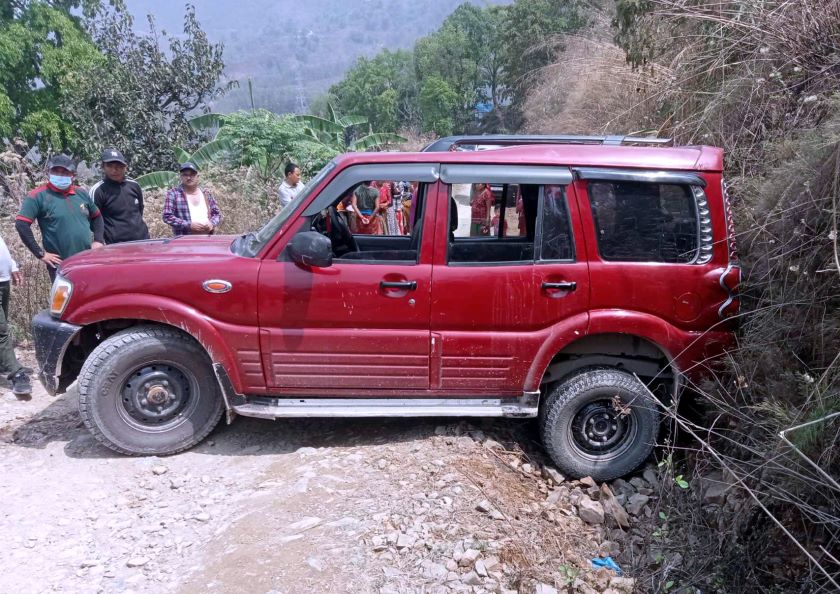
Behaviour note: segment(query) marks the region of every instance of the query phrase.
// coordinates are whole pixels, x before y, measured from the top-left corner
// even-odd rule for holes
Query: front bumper
[[[73,339],[81,329],[81,326],[70,324],[52,317],[46,309],[33,316],[32,327],[37,360],[39,365],[39,378],[49,395],[56,395],[59,390],[59,378],[61,374],[61,365],[66,351]]]

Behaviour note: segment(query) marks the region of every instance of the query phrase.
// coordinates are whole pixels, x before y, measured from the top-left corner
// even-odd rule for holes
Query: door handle
[[[561,290],[572,291],[576,290],[577,286],[577,282],[565,281],[559,282],[543,282],[541,286],[542,290]]]
[[[412,290],[410,291],[416,290],[417,286],[417,281],[380,281],[380,289],[391,289]]]

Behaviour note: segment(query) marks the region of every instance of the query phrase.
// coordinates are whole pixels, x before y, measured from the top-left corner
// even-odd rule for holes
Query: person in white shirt
[[[31,384],[26,371],[16,358],[9,322],[9,311],[11,292],[11,284],[17,285],[21,284],[21,277],[17,263],[12,257],[4,240],[0,236],[0,373],[6,374],[7,379],[12,382],[13,393],[18,397],[25,397],[31,393]]]
[[[281,210],[287,206],[299,193],[305,187],[301,180],[301,172],[299,166],[292,162],[289,162],[284,169],[285,178],[279,187],[278,192]]]
[[[175,236],[190,234],[213,234],[221,221],[221,212],[214,197],[208,189],[199,186],[199,175],[197,166],[191,162],[185,162],[180,167],[180,185],[168,191],[165,199],[162,217],[164,222],[171,226]]]

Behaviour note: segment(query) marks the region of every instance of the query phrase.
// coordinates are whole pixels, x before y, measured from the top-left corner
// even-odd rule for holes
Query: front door
[[[578,249],[583,256],[582,243],[576,248],[570,209],[574,201],[569,189],[570,171],[558,168],[472,166],[461,172],[457,166],[444,166],[442,179],[449,182],[440,198],[448,200],[449,238],[442,242],[439,222],[431,320],[433,346],[432,387],[448,393],[484,393],[488,391],[519,396],[524,388],[526,376],[541,346],[560,330],[571,338],[586,334],[588,323],[589,283],[587,263],[576,259]]]
[[[337,222],[352,231],[357,241],[350,252],[336,254],[332,265],[324,268],[302,267],[286,258],[281,250],[278,259],[265,260],[261,269],[259,305],[263,364],[269,386],[279,393],[370,396],[389,390],[426,390],[429,383],[432,234],[424,238],[423,228],[433,230],[434,211],[422,208],[427,188],[423,180],[413,185],[399,182],[412,181],[395,170],[389,179],[382,179],[380,170],[374,179],[340,178],[333,182],[347,185],[331,191],[337,198],[324,207],[338,210],[324,234],[333,233]],[[353,192],[361,185],[377,188],[382,199],[378,207],[364,213]],[[298,232],[320,227],[317,216],[304,217]]]

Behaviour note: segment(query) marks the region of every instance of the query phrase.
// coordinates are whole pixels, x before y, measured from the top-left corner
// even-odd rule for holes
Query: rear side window
[[[604,260],[677,263],[692,263],[698,258],[698,221],[696,200],[690,186],[686,185],[618,181],[614,182],[591,181],[588,187],[590,202],[594,217],[600,255]]]

